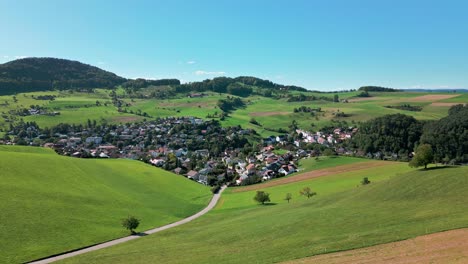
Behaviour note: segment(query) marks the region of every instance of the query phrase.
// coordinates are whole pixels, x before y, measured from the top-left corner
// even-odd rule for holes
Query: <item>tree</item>
[[[140,220],[136,218],[133,216],[128,216],[128,217],[122,220],[122,226],[131,232],[131,234],[135,234],[135,232],[134,230],[139,226]]]
[[[305,197],[309,198],[316,195],[317,193],[312,191],[310,188],[311,187],[305,187],[300,191],[300,195],[307,196]]]
[[[333,98],[333,102],[339,102],[339,97],[336,93]]]
[[[411,167],[417,167],[424,166],[424,169],[427,169],[427,164],[433,162],[434,158],[432,147],[431,145],[427,144],[423,144],[419,146],[418,146],[415,152],[415,155],[408,165]]]
[[[285,197],[285,200],[289,201],[287,202],[289,203],[292,198],[292,194],[291,193],[287,193]]]
[[[269,194],[263,191],[257,191],[255,196],[254,199],[254,200],[263,205],[266,203],[264,202],[270,202]]]
[[[362,181],[361,182],[362,185],[366,185],[371,183],[371,181],[367,178],[369,177],[364,177]]]

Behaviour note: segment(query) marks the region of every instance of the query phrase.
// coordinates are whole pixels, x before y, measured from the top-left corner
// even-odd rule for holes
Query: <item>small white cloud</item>
[[[97,64],[100,65],[104,65],[107,63],[103,61],[98,61]]]
[[[195,74],[198,75],[223,75],[227,74],[223,71],[208,71],[199,70],[195,71]]]
[[[451,87],[452,86],[446,85],[442,85],[438,87],[442,89],[447,89]]]
[[[409,88],[416,89],[421,89],[422,87],[422,85],[421,85],[417,84],[419,85],[414,85]]]
[[[15,56],[15,59],[22,59],[28,57],[26,56]]]
[[[191,65],[196,64],[196,61],[187,61],[187,64]]]
[[[3,57],[4,59],[8,59],[10,57],[8,55],[4,55]]]

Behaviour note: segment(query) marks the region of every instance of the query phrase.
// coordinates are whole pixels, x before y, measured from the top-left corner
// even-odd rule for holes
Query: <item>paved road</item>
[[[149,230],[141,234],[137,235],[133,235],[103,243],[79,250],[40,260],[39,261],[29,262],[32,264],[40,264],[51,263],[60,260],[72,257],[78,255],[97,250],[109,247],[142,237],[142,236],[149,235],[178,226],[182,225],[191,221],[205,214],[215,207],[220,197],[222,192],[225,190],[226,186],[223,186],[219,192],[213,196],[208,206],[199,212],[189,217],[183,219],[177,222]]]

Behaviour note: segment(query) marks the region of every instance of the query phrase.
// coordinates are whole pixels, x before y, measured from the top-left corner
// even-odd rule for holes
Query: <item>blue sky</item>
[[[378,85],[400,88],[420,87],[429,88],[468,87],[468,1],[365,0],[303,0],[250,0],[148,1],[28,0],[0,0],[0,63],[24,56],[68,58],[91,64],[129,78],[178,78],[184,81],[196,81],[222,75],[234,77],[244,75],[266,78],[278,83],[299,85],[309,89],[330,90],[352,89],[364,85]]]

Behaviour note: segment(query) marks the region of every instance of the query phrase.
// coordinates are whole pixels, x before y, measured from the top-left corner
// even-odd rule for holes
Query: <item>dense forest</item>
[[[439,162],[450,163],[464,163],[468,162],[468,105],[454,105],[449,111],[449,115],[441,120],[428,123],[424,128],[420,143],[425,143],[429,144],[433,147],[434,159]]]
[[[0,64],[0,94],[12,94],[22,92],[41,91],[59,89],[77,89],[96,88],[100,87],[105,88],[111,88],[121,84],[128,80],[124,78],[120,77],[113,73],[105,71],[96,67],[75,61],[52,58],[26,58]]]
[[[377,86],[363,86],[358,89],[359,91],[376,92],[397,92],[402,90],[391,88],[389,88]]]
[[[224,77],[219,77],[202,81],[183,84],[176,86],[176,92],[183,93],[196,91],[197,92],[205,92],[209,91],[221,93],[228,93],[240,96],[248,96],[254,92],[254,91],[251,87],[263,88],[263,90],[270,90],[269,93],[266,91],[256,91],[265,96],[271,96],[271,90],[276,91],[284,90],[307,91],[305,88],[294,86],[290,86],[277,84],[270,81],[252,77],[241,76],[236,78]]]
[[[412,152],[420,138],[422,133],[423,124],[419,121],[412,117],[401,114],[394,114],[380,117],[363,123],[353,140],[353,143],[360,149],[366,152],[374,153],[379,151],[385,153],[395,153],[403,157]]]
[[[149,80],[141,78],[138,78],[134,80],[129,80],[122,84],[122,87],[135,89],[144,88],[151,86],[161,86],[176,85],[180,85],[180,81],[177,79],[167,79],[153,80]]]
[[[380,152],[385,155],[397,154],[399,159],[407,159],[419,144],[430,144],[434,153],[434,160],[437,162],[456,164],[468,162],[468,105],[455,105],[450,108],[448,116],[436,121],[419,121],[410,116],[401,114],[387,115],[363,123],[358,132],[351,142],[351,146],[361,150],[367,153],[375,153]]]

